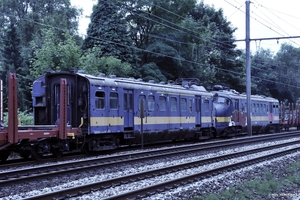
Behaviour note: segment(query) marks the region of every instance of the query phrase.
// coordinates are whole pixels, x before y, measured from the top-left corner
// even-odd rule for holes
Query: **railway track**
[[[59,158],[54,158],[50,156],[48,156],[44,157],[44,159],[37,161],[36,160],[19,158],[6,161],[5,163],[1,163],[0,166],[0,173],[4,170],[11,169],[12,172],[14,168],[18,168],[26,166],[35,165],[41,165],[49,163],[54,163],[59,162],[70,161],[74,160],[88,157],[88,155],[84,154],[83,155],[76,152],[74,153],[71,153]],[[277,136],[272,135],[265,135],[255,136],[252,138],[260,138],[258,139],[250,140],[246,139],[244,144],[257,141],[262,140],[262,143],[265,140],[270,140],[270,136],[272,137],[272,140],[293,137],[300,133],[296,133],[298,132],[296,131],[285,132],[280,134],[275,135]],[[222,145],[228,143],[228,140],[222,140],[214,141],[210,140],[210,141],[203,143],[198,143],[192,142],[194,143],[190,146],[196,145],[200,145],[204,147],[208,147],[211,145],[215,146],[213,145]],[[144,150],[149,150],[161,147],[170,147],[175,149],[174,144],[178,145],[178,147],[180,151],[180,146],[185,143],[162,143],[164,144],[150,145]],[[117,153],[122,152],[131,152],[135,150],[141,150],[141,148],[139,147],[128,148],[126,147],[127,148],[122,148],[115,151],[113,151]],[[233,139],[231,141],[243,139],[242,140],[246,137],[241,137],[243,138]],[[110,151],[108,151],[108,155]],[[107,151],[106,154],[104,155],[107,155]]]
[[[70,160],[70,162],[63,162],[69,160],[66,158],[57,163],[55,159],[51,159],[43,161],[43,163],[37,163],[33,161],[30,161],[24,164],[32,165],[30,164],[36,164],[36,167],[31,167],[27,168],[19,169],[19,167],[23,167],[22,163],[13,164],[5,165],[0,166],[0,186],[4,186],[13,183],[21,182],[25,181],[29,181],[33,179],[42,178],[46,176],[56,176],[68,172],[84,170],[90,170],[101,167],[105,167],[111,165],[115,165],[121,163],[137,161],[148,159],[152,159],[169,156],[173,156],[177,154],[208,151],[212,150],[216,148],[222,148],[245,145],[250,144],[256,142],[262,142],[271,140],[269,136],[258,136],[260,137],[242,138],[222,141],[203,143],[198,143],[184,146],[180,146],[164,149],[153,150],[136,152],[128,154],[123,154],[111,156],[91,158],[92,159],[76,160]],[[296,132],[295,133],[283,134],[277,135],[271,139],[274,140],[287,139],[287,137],[294,137],[300,134]],[[82,156],[76,156],[69,159],[83,158]],[[51,165],[51,161],[53,162]]]
[[[0,174],[0,187],[8,186],[20,182],[29,181],[39,179],[48,178],[51,176],[57,177],[60,175],[72,172],[78,173],[79,171],[95,169],[96,168],[114,166],[120,164],[142,161],[148,159],[155,159],[161,157],[173,156],[177,154],[189,154],[195,152],[205,152],[217,148],[221,148],[245,145],[250,143],[259,142],[266,140],[270,140],[270,137],[262,136],[264,137],[253,137],[213,143],[196,144],[183,147],[176,147],[171,149],[155,150],[148,152],[140,152],[128,155],[122,155],[104,158],[93,159],[69,163],[56,164],[31,168],[15,171],[5,172]],[[79,186],[74,188],[70,188],[62,191],[57,191],[39,196],[27,198],[30,199],[46,199],[71,197],[85,194],[90,192],[93,190],[99,190],[111,187],[114,185],[121,185],[136,181],[145,179],[160,175],[174,172],[195,167],[197,167],[222,160],[226,160],[233,157],[239,157],[241,156],[283,147],[295,144],[299,144],[299,140],[295,141],[243,152],[238,152],[227,155],[204,159],[179,165],[166,167],[164,168],[140,173],[98,182],[89,185]],[[146,188],[139,193],[137,191],[133,191],[127,194],[123,194],[122,198],[128,195],[127,199],[133,196],[150,194],[165,185],[169,187],[168,183],[161,183],[156,186],[146,189]],[[280,134],[275,137],[276,139],[285,138],[288,136],[285,134]],[[299,133],[289,133],[289,137],[299,136]],[[179,180],[170,181],[178,184],[182,178]],[[297,148],[293,150],[287,150],[286,153],[297,150]],[[202,176],[204,172],[201,171],[202,175],[195,175],[195,177]],[[216,169],[214,172],[222,170],[220,169]],[[117,196],[113,198],[121,198],[121,196]],[[189,177],[189,180],[193,180],[194,178]],[[206,172],[209,174],[213,172]]]

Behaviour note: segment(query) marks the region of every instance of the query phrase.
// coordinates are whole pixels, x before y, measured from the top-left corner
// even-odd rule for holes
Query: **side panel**
[[[91,90],[90,93],[91,99],[90,103],[91,107],[90,112],[90,126],[91,124],[90,132],[91,134],[112,133],[119,132],[123,132],[124,128],[124,120],[123,113],[120,108],[121,107],[123,110],[123,103],[122,108],[120,102],[123,101],[123,94],[122,89],[116,87],[112,88],[111,87],[96,85],[98,86],[91,86]]]
[[[201,114],[200,112],[201,120],[201,127],[209,127],[214,126],[214,122],[213,121],[215,117],[215,110],[213,109],[213,105],[212,98],[202,97],[201,101]]]

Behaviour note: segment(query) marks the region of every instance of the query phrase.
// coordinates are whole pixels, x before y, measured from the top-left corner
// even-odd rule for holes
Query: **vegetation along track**
[[[141,152],[128,155],[121,155],[104,158],[92,159],[69,163],[50,165],[9,172],[9,170],[0,174],[0,186],[6,186],[20,182],[33,180],[39,178],[43,178],[51,176],[59,176],[60,174],[64,174],[68,172],[75,172],[114,165],[152,159],[160,157],[174,156],[176,154],[182,154],[182,155],[198,151],[204,151],[212,150],[216,148],[232,147],[236,145],[240,146],[248,143],[267,141],[271,138],[273,139],[287,138],[287,134],[281,134],[273,137],[255,137],[222,141],[214,143],[208,143],[171,148],[172,149],[155,150],[148,152]],[[232,153],[233,154],[219,156],[173,166],[165,167],[163,168],[117,178],[86,185],[46,194],[35,197],[29,197],[32,199],[60,197],[63,196],[77,196],[91,191],[91,188],[105,188],[110,187],[113,185],[121,185],[138,180],[145,179],[162,174],[179,171],[185,169],[202,166],[203,165],[220,160],[224,160],[245,155],[278,148],[295,144],[299,144],[299,141],[290,142],[248,151]],[[144,191],[139,189],[143,193],[151,191],[152,192],[168,183],[161,183],[156,186],[152,186]],[[288,136],[295,136],[300,133],[289,133]],[[133,190],[128,197],[137,195]],[[222,169],[216,169],[206,173],[209,174]],[[177,183],[180,179],[177,182],[175,179],[171,181]],[[257,160],[259,158],[255,158],[253,161]],[[202,172],[199,176],[203,176]],[[191,176],[189,180],[193,180]],[[288,150],[287,153],[293,150]],[[241,162],[242,165],[245,162]]]

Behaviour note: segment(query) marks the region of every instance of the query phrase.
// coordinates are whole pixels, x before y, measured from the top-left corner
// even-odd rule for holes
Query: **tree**
[[[84,42],[83,46],[83,50],[86,51],[95,47],[100,48],[99,57],[107,57],[112,56],[116,58],[121,60],[122,62],[126,62],[132,64],[136,64],[137,59],[134,48],[133,43],[128,33],[126,23],[124,19],[124,13],[121,12],[118,6],[118,0],[98,0],[98,4],[94,7],[93,12],[91,18],[91,22],[88,27],[87,36]]]
[[[274,58],[275,67],[274,71],[276,71],[276,81],[277,89],[275,92],[274,97],[279,99],[283,101],[287,100],[290,102],[296,102],[298,99],[299,101],[300,93],[299,91],[300,83],[298,75],[300,71],[300,48],[296,48],[291,45],[285,43],[281,45],[280,49],[277,53]]]
[[[57,37],[52,29],[44,29],[42,33],[44,39],[42,45],[42,49],[36,42],[32,42],[31,44],[34,51],[34,56],[31,60],[32,65],[31,68],[31,75],[36,78],[44,74],[46,70],[61,71],[75,69],[80,69],[79,62],[80,64],[80,56],[81,52],[80,48],[76,43],[75,39],[68,33],[64,33],[61,37],[65,37],[66,38],[62,41]]]
[[[14,73],[18,73],[18,85],[24,87],[18,87],[18,104],[19,108],[23,111],[28,109],[28,96],[30,96],[30,89],[28,83],[28,70],[21,67],[23,61],[20,50],[20,39],[17,30],[16,26],[14,24],[10,24],[6,31],[4,35],[2,53],[3,60],[2,61],[2,65],[0,69],[0,76],[4,83],[4,96],[8,96],[7,85],[7,78],[8,72]],[[4,99],[4,103],[7,104],[7,99]]]
[[[244,88],[244,83],[239,81],[245,76],[244,66],[239,58],[241,51],[235,49],[233,34],[235,30],[228,21],[224,18],[222,10],[217,11],[213,8],[206,5],[202,2],[196,5],[196,1],[189,0],[161,1],[156,0],[144,1],[129,1],[123,0],[124,4],[123,8],[129,12],[126,18],[131,27],[131,35],[136,45],[140,50],[140,65],[142,66],[154,62],[164,76],[168,79],[175,79],[181,77],[192,77],[201,78],[203,83],[210,84],[216,80],[227,83],[231,86],[238,85],[238,89]],[[142,75],[147,77],[147,74]]]
[[[89,74],[98,75],[101,73],[103,73],[107,75],[115,75],[119,77],[127,77],[133,74],[131,65],[111,56],[105,57],[101,57],[98,55],[102,53],[101,52],[100,48],[96,47],[93,48],[88,50],[81,58],[81,66],[83,66],[83,70]]]
[[[36,46],[40,48],[43,43],[42,32],[42,28],[53,28],[53,30],[60,39],[64,39],[63,33],[67,30],[72,34],[75,34],[78,26],[77,17],[81,10],[71,7],[70,0],[59,0],[55,1],[49,0],[40,1],[32,0],[2,0],[0,6],[0,11],[2,15],[0,17],[0,33],[4,32],[9,29],[12,24],[13,24],[16,30],[15,31],[19,40],[19,44],[13,48],[18,50],[22,61],[18,63],[19,72],[17,71],[18,80],[21,81],[19,95],[24,103],[19,102],[20,105],[25,104],[22,109],[31,108],[31,86],[33,79],[29,74],[31,63],[30,63],[33,53],[33,51],[30,45],[31,41],[35,40]],[[3,77],[7,75],[9,68],[2,67],[1,76]],[[3,35],[0,35],[0,43],[4,43],[4,46],[9,44],[3,42],[4,38]],[[3,64],[4,55],[0,55],[0,64]],[[9,46],[3,48],[12,48]],[[12,43],[8,45],[16,45]]]
[[[200,61],[204,59],[204,63],[214,67],[216,71],[215,78],[218,82],[225,83],[231,87],[239,91],[243,91],[245,87],[245,83],[243,82],[245,74],[245,70],[244,66],[239,58],[243,53],[239,50],[235,49],[234,38],[233,34],[236,29],[232,27],[230,22],[225,19],[223,13],[222,9],[216,10],[214,8],[204,4],[202,1],[196,7],[191,13],[191,15],[195,22],[197,22],[200,32],[202,32],[200,38],[196,44],[200,45],[200,49],[202,53],[199,59]]]

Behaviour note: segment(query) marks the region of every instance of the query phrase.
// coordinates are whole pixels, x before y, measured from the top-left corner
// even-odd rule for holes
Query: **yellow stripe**
[[[269,121],[269,117],[267,116],[252,116],[252,121]],[[273,120],[274,119],[275,120],[279,120],[279,116],[274,116]]]
[[[216,122],[230,122],[231,118],[232,117],[229,116],[225,117],[216,117]]]
[[[196,122],[196,118],[192,116],[188,117],[145,117],[143,121],[146,124],[170,124],[189,123],[194,123]],[[113,126],[124,125],[124,118],[118,117],[92,117],[91,116],[90,121],[91,126],[106,126],[108,125]],[[266,116],[252,116],[252,121],[267,121],[270,119]],[[216,122],[230,122],[231,117],[229,116],[227,117],[218,117],[216,118]],[[201,122],[204,123],[210,123],[211,121],[211,117],[201,117]],[[140,124],[142,120],[138,117],[134,117],[134,123],[136,124]],[[274,116],[274,120],[279,120],[279,116]]]
[[[189,117],[146,117],[143,119],[143,123],[148,124],[170,124],[187,123],[195,123],[195,117],[191,117],[193,116]],[[134,123],[136,124],[140,124],[141,123],[141,119],[139,117],[135,117],[134,119]]]
[[[92,117],[91,116],[90,121],[91,126],[105,126],[109,125],[111,126],[124,125],[124,118],[118,117]]]
[[[204,123],[211,123],[212,121],[211,117],[201,117],[201,122]]]

